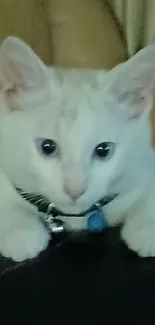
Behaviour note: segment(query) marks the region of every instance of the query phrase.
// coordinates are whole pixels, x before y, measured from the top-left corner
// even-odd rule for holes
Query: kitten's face
[[[48,90],[42,91],[41,100],[39,92],[35,91],[33,100],[25,101],[25,93],[21,95],[18,105],[25,109],[14,112],[5,113],[1,119],[0,132],[0,155],[1,164],[12,183],[29,192],[36,192],[44,195],[65,213],[79,213],[87,209],[94,203],[103,197],[108,195],[130,191],[136,186],[146,161],[146,153],[149,137],[146,121],[137,122],[137,119],[129,118],[139,114],[139,101],[137,111],[127,115],[124,111],[131,103],[130,98],[126,100],[126,91],[120,97],[115,95],[111,89],[111,80],[115,78],[117,72],[93,72],[48,70]],[[152,101],[148,99],[139,97],[141,107],[146,99],[146,105]],[[138,99],[132,96],[132,101]]]

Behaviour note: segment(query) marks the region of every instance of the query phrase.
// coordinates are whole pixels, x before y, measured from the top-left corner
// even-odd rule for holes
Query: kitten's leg
[[[35,209],[31,208],[23,199],[22,200],[16,192],[5,179],[0,177],[0,187],[1,191],[0,200],[0,252],[3,256],[8,257],[16,261],[22,261],[26,259],[32,258],[36,256],[47,247],[50,237],[50,235],[40,220],[37,214]]]
[[[16,212],[6,211],[9,213],[10,219],[14,219],[14,225],[11,221],[9,225],[9,219],[7,214],[8,221],[6,225],[5,221],[5,227],[1,227],[2,219],[0,221],[0,253],[4,256],[12,259],[18,262],[28,259],[36,257],[41,251],[45,250],[49,242],[50,236],[48,232],[43,225],[36,216],[30,215],[16,210]],[[4,211],[2,216],[5,217]]]
[[[155,218],[151,218],[146,212],[142,211],[144,212],[140,214],[135,217],[127,218],[124,224],[122,231],[122,237],[123,239],[127,244],[129,248],[138,253],[139,256],[144,257],[151,256],[155,256]]]

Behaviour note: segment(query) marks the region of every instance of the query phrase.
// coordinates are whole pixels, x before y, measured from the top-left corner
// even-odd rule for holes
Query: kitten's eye
[[[94,151],[95,155],[101,158],[108,158],[113,152],[114,147],[114,143],[110,142],[103,142],[99,144],[98,144],[95,149]]]
[[[55,142],[51,139],[44,139],[43,141],[42,139],[40,145],[42,153],[47,156],[54,154],[57,149],[57,146]]]

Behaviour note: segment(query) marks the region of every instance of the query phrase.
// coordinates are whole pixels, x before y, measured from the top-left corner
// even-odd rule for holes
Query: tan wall
[[[17,36],[21,38],[31,45],[34,49],[47,63],[51,63],[51,43],[49,39],[49,33],[47,17],[46,10],[46,1],[36,0],[0,0],[0,41],[4,38],[9,35]]]
[[[1,40],[8,35],[15,35],[23,39],[30,44],[37,53],[48,63],[53,63],[58,65],[99,67],[110,68],[126,58],[126,50],[115,24],[102,0],[41,0],[0,0],[0,38]]]
[[[64,65],[70,66],[74,65],[95,68],[111,68],[121,61],[126,59],[127,55],[125,42],[116,25],[116,22],[110,14],[103,0],[50,0],[48,14],[51,35],[53,46],[53,53],[54,63],[59,65],[63,64]]]

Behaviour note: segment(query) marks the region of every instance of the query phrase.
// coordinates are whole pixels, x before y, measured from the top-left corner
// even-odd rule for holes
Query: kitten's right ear
[[[123,114],[128,118],[133,119],[137,119],[143,116],[148,116],[152,108],[154,94],[155,84],[155,45],[150,45],[140,51],[125,63],[123,63],[117,67],[112,71],[113,77],[111,84],[109,84],[109,98],[112,102],[110,107],[118,107],[119,111]]]
[[[45,65],[39,58],[32,50],[29,46],[19,39],[15,37],[7,37],[3,42],[0,49],[0,92],[8,92],[12,91],[12,93],[17,94],[21,91],[36,90],[41,89],[47,81],[47,69]]]

